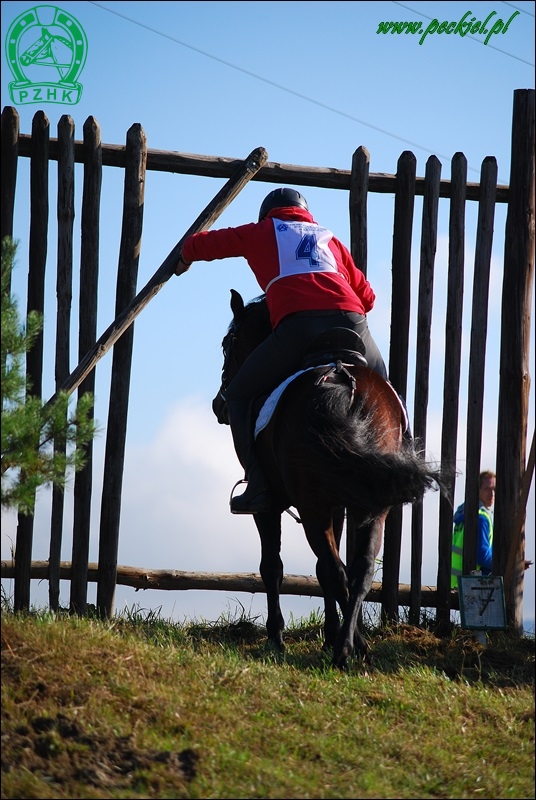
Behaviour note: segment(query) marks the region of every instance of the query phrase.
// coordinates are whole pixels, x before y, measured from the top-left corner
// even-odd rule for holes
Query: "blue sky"
[[[534,2],[496,2],[60,2],[55,5],[77,18],[88,39],[87,59],[79,79],[84,91],[73,107],[56,103],[16,104],[22,133],[30,133],[35,111],[46,111],[54,138],[60,118],[69,113],[75,122],[75,139],[82,140],[84,123],[91,115],[100,123],[102,142],[123,145],[130,125],[141,123],[149,148],[243,159],[257,146],[266,147],[269,162],[349,170],[354,152],[362,144],[370,153],[370,172],[394,174],[400,153],[410,149],[417,157],[417,176],[424,176],[427,159],[434,153],[442,163],[442,178],[449,179],[451,158],[460,150],[468,158],[468,180],[478,182],[483,158],[496,156],[500,183],[509,183],[513,92],[534,86]],[[260,549],[253,520],[228,513],[229,491],[241,474],[228,429],[217,424],[210,407],[221,372],[221,342],[230,318],[229,289],[236,288],[249,300],[260,291],[244,260],[195,264],[186,275],[171,280],[136,319],[118,563],[148,568],[232,572],[257,572]],[[216,179],[148,172],[138,286],[142,288],[224,182]],[[368,276],[378,297],[368,322],[387,362],[389,356],[393,196],[369,194]],[[505,207],[497,206],[491,269],[482,468],[494,468]],[[216,617],[241,603],[250,613],[264,615],[264,595],[227,595],[223,592],[135,592],[118,586],[115,607],[162,608],[163,615]],[[113,321],[123,190],[121,169],[105,168],[102,195],[98,335]],[[448,235],[448,201],[440,201],[427,446],[430,457],[439,459]],[[477,207],[468,201],[461,406],[455,503],[463,501],[465,474],[465,413],[472,285]],[[423,31],[436,21],[457,22],[467,19],[511,22],[505,34],[483,35],[378,33],[380,22],[421,22]],[[346,191],[301,187],[317,220],[349,245],[348,196]],[[29,159],[20,159],[14,229],[21,246],[12,288],[25,309],[28,236]],[[51,167],[51,228],[45,314],[45,397],[53,393],[55,274],[55,168]],[[287,574],[314,574],[314,560],[300,527],[289,517],[285,520],[282,556]],[[219,218],[217,228],[254,220],[270,184],[251,182]],[[423,584],[435,585],[437,575],[437,495],[430,495],[425,504]],[[102,468],[105,434],[95,441],[95,484],[90,560],[97,560]],[[39,498],[34,539],[34,559],[47,559],[50,493],[43,491]],[[111,352],[96,367],[96,417],[104,426],[107,418]],[[319,607],[318,599],[283,597],[283,614],[301,616]],[[416,198],[412,291],[417,296],[422,198]],[[2,2],[2,42],[13,20],[36,3]],[[3,513],[2,558],[9,557],[16,530],[13,515]],[[409,508],[405,514],[401,582],[410,582]],[[534,568],[525,579],[525,619],[534,622]],[[527,557],[534,558],[534,492],[532,488],[527,519]],[[2,52],[2,107],[15,104],[8,93],[12,77]],[[32,602],[46,601],[47,587],[32,584]],[[71,368],[78,364],[77,333],[73,326]],[[83,171],[76,172],[78,225]],[[61,558],[70,561],[72,542],[66,533]],[[534,428],[534,391],[531,387],[529,436]],[[410,336],[410,366],[416,356],[414,327]],[[412,416],[413,380],[410,373],[407,402]],[[62,582],[62,601],[68,603],[69,585]],[[73,318],[79,305],[74,283]]]

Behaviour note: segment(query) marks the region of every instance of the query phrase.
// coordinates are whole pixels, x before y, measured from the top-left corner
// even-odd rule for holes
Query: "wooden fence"
[[[347,190],[349,194],[351,252],[357,264],[367,273],[367,202],[369,191],[394,195],[391,329],[398,333],[390,342],[389,375],[401,395],[407,395],[410,316],[411,251],[415,197],[423,196],[418,298],[413,433],[426,444],[433,290],[439,197],[450,199],[448,272],[441,451],[442,464],[455,464],[459,414],[462,311],[466,201],[478,203],[478,216],[472,304],[467,421],[465,573],[475,568],[478,496],[484,395],[484,372],[493,225],[496,203],[507,203],[502,304],[499,403],[497,433],[494,574],[504,576],[507,618],[512,629],[521,633],[525,510],[534,462],[534,442],[526,464],[529,387],[530,308],[534,270],[534,90],[516,90],[513,105],[511,174],[508,186],[497,186],[497,163],[491,156],[482,161],[480,183],[468,183],[466,156],[457,152],[451,162],[451,181],[441,180],[441,164],[435,156],[428,158],[424,179],[416,176],[416,157],[410,152],[401,153],[395,175],[371,174],[367,149],[361,147],[354,153],[350,171],[265,163],[251,179],[262,182]],[[191,155],[149,149],[141,125],[131,126],[124,145],[102,145],[98,122],[90,116],[83,128],[83,141],[74,141],[74,122],[66,115],[59,120],[57,140],[50,137],[49,121],[42,110],[34,115],[31,134],[20,134],[17,110],[7,106],[2,113],[1,237],[12,236],[18,158],[30,158],[30,204],[28,308],[43,312],[49,207],[48,169],[50,161],[58,161],[58,199],[57,314],[55,377],[57,390],[70,382],[68,359],[73,267],[74,163],[84,164],[81,224],[79,360],[98,350],[96,327],[100,197],[103,166],[125,169],[125,185],[116,302],[118,316],[134,302],[143,218],[145,170],[231,179],[242,162],[233,159]],[[212,575],[128,569],[117,565],[121,496],[133,342],[131,326],[114,345],[101,512],[98,565],[89,563],[89,530],[93,448],[89,445],[87,467],[75,477],[72,563],[60,562],[64,495],[53,491],[49,562],[32,562],[33,516],[19,515],[14,562],[2,562],[2,577],[14,577],[14,609],[28,609],[31,579],[48,578],[50,608],[59,608],[59,578],[71,580],[70,611],[86,612],[88,581],[97,581],[97,607],[102,615],[111,616],[116,583],[138,588],[263,590],[259,575]],[[423,504],[413,505],[411,528],[411,585],[399,585],[403,509],[393,509],[386,524],[382,584],[375,584],[368,599],[381,603],[383,620],[397,619],[399,605],[409,605],[411,621],[419,623],[421,607],[435,607],[438,627],[449,625],[450,609],[459,607],[457,593],[450,590],[450,551],[455,477],[451,481],[448,498],[440,499],[437,587],[422,587]],[[27,373],[36,394],[42,395],[43,345],[41,337],[27,356]],[[282,593],[321,596],[316,579],[286,575]],[[94,369],[76,385],[80,394],[94,391]]]

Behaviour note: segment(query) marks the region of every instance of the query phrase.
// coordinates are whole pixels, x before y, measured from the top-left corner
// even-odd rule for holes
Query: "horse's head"
[[[255,348],[271,331],[270,319],[264,294],[245,305],[242,296],[235,290],[231,288],[231,309],[233,313],[233,318],[222,342],[223,358],[222,377],[220,389],[212,402],[212,409],[220,424],[230,424],[225,399],[226,390],[241,365]]]

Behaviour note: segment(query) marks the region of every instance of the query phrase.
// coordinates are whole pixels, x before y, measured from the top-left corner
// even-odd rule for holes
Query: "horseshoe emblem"
[[[9,91],[12,102],[21,105],[35,103],[61,103],[71,105],[78,103],[81,98],[83,86],[77,82],[87,58],[87,38],[81,25],[71,14],[54,6],[40,5],[25,11],[14,20],[8,31],[5,42],[6,59],[15,80],[9,84]]]

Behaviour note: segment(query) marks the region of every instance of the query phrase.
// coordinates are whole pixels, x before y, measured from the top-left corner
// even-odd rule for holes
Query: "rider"
[[[185,240],[175,272],[179,274],[187,270],[193,261],[206,261],[241,256],[246,259],[266,297],[273,331],[250,355],[227,387],[226,400],[235,449],[244,470],[248,485],[245,492],[231,499],[231,513],[257,513],[272,510],[270,493],[255,453],[253,412],[256,398],[269,393],[287,377],[299,369],[301,356],[309,341],[327,329],[343,327],[356,331],[364,342],[368,365],[387,379],[387,371],[380,352],[369,331],[366,315],[374,306],[375,295],[365,276],[356,266],[348,249],[327,229],[318,225],[309,211],[306,199],[296,189],[279,188],[270,192],[261,204],[258,222],[231,228],[195,233]]]

